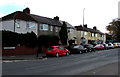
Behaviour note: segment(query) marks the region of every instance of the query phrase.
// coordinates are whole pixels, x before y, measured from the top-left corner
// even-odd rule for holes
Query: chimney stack
[[[95,30],[97,30],[97,27],[95,26],[92,28]]]
[[[57,16],[53,18],[55,19],[53,20],[58,20],[59,22],[59,17]]]
[[[24,9],[23,12],[29,14],[30,14],[30,9],[28,7]]]
[[[85,24],[84,27],[87,28],[87,24]]]

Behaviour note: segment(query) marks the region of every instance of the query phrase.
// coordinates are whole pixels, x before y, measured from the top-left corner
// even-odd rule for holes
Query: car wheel
[[[82,52],[83,51],[78,52],[81,54]]]
[[[59,57],[59,53],[55,53],[57,54],[54,56]]]
[[[70,54],[67,52],[66,55],[67,56]]]

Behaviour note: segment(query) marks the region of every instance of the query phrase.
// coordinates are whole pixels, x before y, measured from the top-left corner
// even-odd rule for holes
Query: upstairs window
[[[96,32],[95,37],[97,37],[97,33]]]
[[[55,31],[58,32],[58,27],[55,27]]]
[[[18,28],[20,28],[20,20],[15,20],[15,26]]]
[[[91,33],[91,37],[94,37],[94,33]]]
[[[87,36],[87,32],[83,32],[85,33],[85,36]]]
[[[73,33],[73,29],[67,29],[68,33]]]
[[[26,28],[35,29],[35,26],[37,26],[37,24],[33,22],[27,22],[26,24]]]
[[[40,24],[40,30],[46,30],[47,32],[48,28],[48,24]]]
[[[50,31],[53,31],[53,26],[50,26]]]

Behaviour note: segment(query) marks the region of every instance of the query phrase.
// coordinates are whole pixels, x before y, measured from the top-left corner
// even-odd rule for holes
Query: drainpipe
[[[15,18],[17,14],[17,11],[16,13],[13,17],[14,21],[14,31],[15,33],[15,28],[16,18]]]

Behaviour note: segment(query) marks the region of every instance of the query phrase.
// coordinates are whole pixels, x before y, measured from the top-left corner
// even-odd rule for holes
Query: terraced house
[[[93,27],[93,29],[87,27],[87,25],[84,25],[84,27],[82,26],[75,26],[76,30],[77,43],[79,44],[84,42],[85,43],[89,43],[96,44],[101,43],[105,43],[106,39],[106,35],[98,30],[97,29],[96,27]]]

